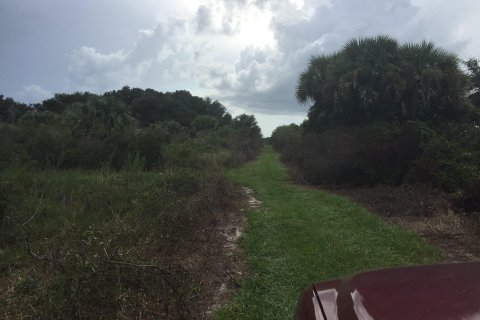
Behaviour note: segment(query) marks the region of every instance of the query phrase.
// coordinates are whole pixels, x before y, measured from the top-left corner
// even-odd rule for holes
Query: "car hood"
[[[480,262],[470,263],[445,264],[386,269],[359,273],[349,277],[316,283],[305,291],[298,306],[296,319],[339,320],[373,320],[384,319],[393,320],[418,319],[427,320],[431,319],[442,320],[480,320]]]

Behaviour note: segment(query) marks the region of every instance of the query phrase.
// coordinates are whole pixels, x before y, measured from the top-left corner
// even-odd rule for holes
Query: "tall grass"
[[[144,172],[139,157],[133,157],[126,163],[125,171],[111,172],[106,165],[99,171],[74,170],[70,171],[29,171],[25,169],[11,169],[0,173],[0,214],[1,222],[0,247],[0,314],[6,319],[27,317],[40,319],[89,318],[176,318],[188,316],[192,301],[205,284],[197,283],[192,273],[183,266],[182,258],[200,250],[196,240],[199,231],[217,220],[219,216],[235,205],[237,194],[233,186],[226,181],[218,170],[203,171],[186,168],[170,168],[163,172]]]

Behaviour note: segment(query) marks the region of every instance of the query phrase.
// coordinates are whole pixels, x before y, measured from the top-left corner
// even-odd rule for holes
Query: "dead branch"
[[[228,276],[234,283],[237,288],[240,288],[241,286],[241,285],[237,280],[230,272],[229,270],[226,270],[226,273]]]
[[[304,183],[308,185],[312,185],[311,183],[305,180],[301,174],[297,174],[297,178],[299,179]]]
[[[44,191],[42,193],[39,204],[36,209],[33,215],[26,221],[22,225],[23,228],[22,233],[25,246],[27,251],[31,257],[37,260],[44,261],[48,262],[58,267],[64,271],[64,267],[59,263],[55,257],[54,251],[51,251],[46,254],[42,255],[35,253],[32,249],[29,242],[28,238],[27,227],[26,229],[27,224],[35,218],[39,212],[43,202],[44,196]]]
[[[40,255],[36,253],[31,249],[30,244],[28,239],[28,235],[26,229],[26,225],[36,217],[42,205],[44,197],[44,192],[42,192],[42,194],[40,198],[40,201],[35,211],[31,217],[22,224],[23,228],[22,235],[23,233],[23,238],[26,249],[30,256],[37,260],[46,261],[51,263],[55,263],[54,262],[50,256],[46,255]]]
[[[30,256],[37,260],[41,260],[51,262],[53,263],[52,259],[46,255],[40,255],[35,253],[31,248],[29,243],[27,234],[24,229],[23,233],[23,237],[26,249]]]
[[[168,270],[163,267],[158,265],[150,264],[137,264],[126,262],[110,260],[108,260],[108,263],[126,266],[138,268],[153,268],[165,271]]]
[[[37,214],[38,214],[39,210],[40,209],[43,202],[44,197],[44,193],[42,191],[42,193],[39,204],[34,213],[28,220],[23,223],[23,226],[26,226],[30,221],[34,219]]]

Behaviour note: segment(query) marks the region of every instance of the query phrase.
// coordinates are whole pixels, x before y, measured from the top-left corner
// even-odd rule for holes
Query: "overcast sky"
[[[294,93],[297,78],[312,54],[328,53],[338,50],[348,39],[382,34],[393,36],[402,42],[428,40],[458,54],[460,58],[480,57],[480,18],[480,1],[476,0],[284,0],[181,0],[171,1],[137,0],[0,0],[0,93],[23,102],[38,102],[58,92],[89,91],[99,93],[120,88],[125,85],[167,91],[186,89],[199,96],[209,96],[220,101],[235,115],[245,112],[255,114],[266,137],[277,125],[302,122],[308,107],[296,103]]]

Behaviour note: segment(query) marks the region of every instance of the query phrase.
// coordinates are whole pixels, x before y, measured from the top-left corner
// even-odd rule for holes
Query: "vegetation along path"
[[[439,253],[413,233],[402,228],[384,223],[371,213],[342,197],[296,185],[290,180],[286,170],[279,161],[276,154],[268,146],[259,158],[243,167],[229,171],[230,177],[239,183],[254,189],[257,197],[262,203],[261,209],[247,211],[247,228],[244,239],[249,268],[248,274],[233,303],[216,313],[218,319],[292,319],[300,292],[312,282],[341,276],[362,270],[401,265],[431,263],[440,260]]]

